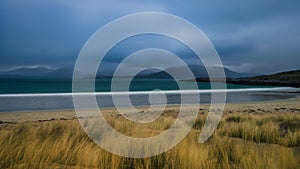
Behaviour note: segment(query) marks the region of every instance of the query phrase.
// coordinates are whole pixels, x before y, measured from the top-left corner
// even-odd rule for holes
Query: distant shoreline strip
[[[276,87],[272,88],[256,88],[236,89],[226,89],[206,90],[169,90],[163,91],[159,90],[149,91],[139,91],[119,92],[90,92],[70,93],[49,93],[19,94],[0,94],[0,97],[28,97],[49,96],[75,96],[96,95],[133,95],[154,94],[185,94],[206,93],[210,93],[239,92],[245,92],[274,91],[288,91],[295,92],[300,91],[295,88],[291,87]]]

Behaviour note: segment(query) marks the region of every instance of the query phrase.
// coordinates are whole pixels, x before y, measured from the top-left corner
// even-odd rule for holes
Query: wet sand
[[[251,113],[255,114],[274,113],[281,113],[300,112],[300,98],[295,98],[297,99],[292,99],[273,101],[248,102],[238,103],[227,103],[225,107],[223,116],[234,113]],[[57,110],[29,111],[7,112],[0,113],[0,124],[11,123],[37,121],[41,122],[45,121],[64,120],[73,119],[77,119],[75,111],[70,109],[71,110]],[[176,116],[179,110],[179,106],[173,105],[172,106],[168,106],[162,114],[164,116]],[[106,109],[101,109],[101,113],[104,114],[119,115],[116,109],[108,108],[104,108]],[[200,104],[199,114],[203,114],[208,112],[210,104]],[[136,109],[145,115],[154,113],[149,111],[149,107],[140,107]]]

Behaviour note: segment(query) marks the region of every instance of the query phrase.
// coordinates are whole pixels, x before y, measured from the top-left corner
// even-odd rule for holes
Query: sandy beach
[[[227,103],[224,110],[224,116],[233,113],[252,113],[256,114],[273,113],[289,113],[300,112],[300,98],[294,98],[296,99],[291,99],[271,101],[248,102],[234,103]],[[65,110],[42,110],[28,111],[6,112],[0,112],[0,120],[2,123],[9,122],[19,122],[42,121],[50,121],[59,120],[76,119],[77,117],[75,111],[70,109]],[[112,108],[105,108],[100,111],[105,114],[117,114],[117,110]],[[210,104],[201,104],[200,107],[199,114],[202,114],[208,111]],[[178,111],[179,107],[176,105],[166,106],[166,110],[168,110],[168,113]],[[146,107],[138,107],[137,109],[141,112],[147,113],[151,114],[151,112],[147,112],[148,108]],[[167,116],[166,112],[163,115]]]

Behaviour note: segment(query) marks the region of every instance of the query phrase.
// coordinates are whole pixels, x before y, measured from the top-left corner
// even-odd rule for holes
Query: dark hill
[[[257,76],[253,77],[245,78],[229,79],[228,81],[229,83],[242,84],[251,85],[270,86],[279,86],[296,87],[300,87],[300,70],[293,70],[295,71],[290,71],[284,72],[268,75]]]

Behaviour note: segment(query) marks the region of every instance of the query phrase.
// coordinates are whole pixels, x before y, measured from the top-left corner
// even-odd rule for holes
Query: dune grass
[[[289,147],[300,147],[300,115],[296,113],[290,113],[288,114],[276,114],[272,115],[268,114],[262,115],[252,115],[246,114],[234,115],[228,116],[222,124],[225,125],[218,131],[223,135],[233,137],[242,138],[243,140],[247,140],[259,143],[268,143],[277,144]]]
[[[154,168],[171,169],[183,168],[190,169],[213,168],[211,169],[242,168],[252,168],[263,169],[271,168],[275,169],[288,168],[299,168],[296,158],[291,147],[299,147],[300,143],[299,121],[300,117],[298,114],[289,114],[281,115],[277,114],[259,115],[242,114],[226,115],[212,137],[205,144],[198,144],[197,139],[198,135],[205,121],[205,115],[200,115],[196,121],[190,134],[179,144],[168,152],[149,158],[136,159],[120,157],[112,154],[102,149],[93,142],[84,132],[77,120],[62,120],[43,122],[35,122],[19,123],[15,125],[9,130],[0,130],[0,168],[28,168],[32,169],[39,168],[117,168],[124,169],[141,168],[150,169]],[[173,123],[174,117],[163,117],[152,123],[144,128],[136,126],[121,118],[110,117],[106,120],[117,130],[127,135],[138,137],[142,137],[157,134],[166,129]]]

